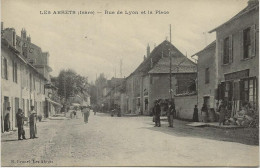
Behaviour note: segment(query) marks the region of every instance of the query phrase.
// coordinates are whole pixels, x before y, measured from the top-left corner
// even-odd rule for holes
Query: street
[[[209,128],[194,128],[183,125],[183,121],[174,120],[174,128],[168,128],[166,120],[162,120],[162,127],[154,127],[151,117],[140,116],[138,117],[112,117],[108,114],[97,113],[97,115],[91,112],[89,119],[89,123],[84,124],[83,119],[79,112],[78,119],[60,120],[48,120],[38,123],[38,138],[33,140],[29,139],[21,141],[17,141],[17,131],[9,135],[2,135],[2,153],[1,157],[2,161],[2,166],[196,166],[237,166],[258,166],[258,146],[246,144],[242,142],[227,142],[233,138],[225,135],[229,134],[228,130]],[[26,138],[29,138],[29,133],[26,129]]]

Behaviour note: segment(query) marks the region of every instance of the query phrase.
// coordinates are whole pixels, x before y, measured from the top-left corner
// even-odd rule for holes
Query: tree
[[[69,70],[61,70],[58,76],[52,80],[54,81],[53,83],[58,89],[58,95],[65,100],[62,102],[65,103],[68,98],[79,94],[84,94],[84,92],[88,92],[88,86],[89,88],[88,82],[88,78],[80,75],[71,69],[67,69]]]

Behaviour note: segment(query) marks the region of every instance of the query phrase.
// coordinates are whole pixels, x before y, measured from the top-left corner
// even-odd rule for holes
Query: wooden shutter
[[[2,61],[1,59],[1,75],[3,79],[4,77],[4,72],[5,74],[4,67],[4,57],[1,57]]]
[[[230,35],[229,38],[229,63],[233,62],[233,42],[232,35]]]
[[[243,42],[244,44],[243,35],[243,30],[241,30],[240,32],[239,30],[240,42],[240,58],[241,60],[244,59],[244,47]]]
[[[220,39],[219,48],[219,55],[221,59],[221,64],[223,64],[223,52],[224,46],[223,48],[224,42],[223,44],[223,39]]]
[[[256,51],[256,28],[255,24],[251,26],[250,36],[251,42],[251,57],[254,57],[256,52],[255,49]]]

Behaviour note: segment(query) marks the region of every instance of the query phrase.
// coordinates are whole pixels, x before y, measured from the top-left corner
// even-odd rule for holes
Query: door
[[[4,125],[4,118],[6,114],[5,113],[8,106],[10,106],[9,97],[4,96],[6,97],[4,97],[3,107],[1,115],[1,122],[2,120],[1,125],[1,131],[4,132],[4,128],[3,130],[4,126],[3,123]]]
[[[19,106],[19,98],[15,98],[15,110],[14,108],[15,112],[14,114],[15,114],[18,112]],[[16,114],[15,116],[15,127],[17,127],[17,123]]]

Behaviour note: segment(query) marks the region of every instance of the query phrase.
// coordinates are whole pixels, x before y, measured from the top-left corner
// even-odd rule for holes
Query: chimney
[[[31,39],[30,34],[27,38],[27,40],[30,44],[31,43]]]
[[[3,22],[1,22],[1,33],[3,31],[4,27]]]
[[[16,45],[16,33],[14,28],[12,31],[12,40],[13,44],[12,44],[14,48]]]
[[[151,57],[151,68],[153,68],[153,61]]]
[[[21,38],[26,40],[26,30],[24,29],[22,29],[21,34]]]
[[[147,59],[150,55],[150,47],[148,43],[147,50]]]
[[[146,60],[146,56],[144,54],[144,62]]]
[[[252,7],[258,5],[259,1],[257,0],[249,0],[248,3],[248,7]]]

